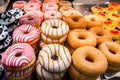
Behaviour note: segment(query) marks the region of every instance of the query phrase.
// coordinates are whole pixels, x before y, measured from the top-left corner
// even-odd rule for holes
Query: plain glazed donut
[[[64,11],[73,10],[74,10],[74,8],[69,6],[63,6],[59,8],[59,10],[62,14]]]
[[[113,65],[113,66],[120,66],[120,45],[114,42],[105,42],[99,45],[99,48],[106,57],[108,61],[108,64]],[[109,65],[108,66],[109,66]]]
[[[106,41],[112,41],[112,36],[110,32],[106,29],[105,29],[102,27],[91,27],[93,28],[89,29],[89,31],[96,35],[97,40],[97,44],[100,44]]]
[[[55,19],[51,19],[49,20],[44,20],[46,21],[42,22],[41,27],[41,32],[50,38],[61,38],[61,37],[66,35],[67,34],[69,30],[69,25],[68,27],[67,23],[62,20]]]
[[[72,30],[68,33],[67,42],[71,47],[76,48],[84,46],[96,46],[97,40],[96,41],[96,36],[92,33],[88,31],[81,29],[76,29]]]
[[[95,15],[88,15],[84,16],[84,17],[87,22],[87,26],[90,27],[101,27],[102,25],[102,18]]]
[[[85,75],[89,76],[93,77],[91,76],[96,76],[100,75],[105,72],[107,68],[107,63],[108,65],[107,60],[106,58],[101,51],[96,48],[95,48],[91,46],[83,46],[85,47],[80,47],[75,50],[72,56],[73,64],[73,65],[77,71]]]
[[[18,8],[23,9],[24,5],[28,2],[24,1],[15,1],[12,6],[14,8]]]
[[[24,5],[24,11],[26,12],[34,10],[39,10],[40,12],[41,8],[40,10],[41,5],[38,4],[40,3],[26,3],[28,4]]]
[[[58,11],[46,11],[44,14],[44,20],[53,19],[61,19],[62,17],[61,13]]]
[[[55,11],[59,10],[58,9],[58,5],[52,2],[47,2],[49,3],[43,3],[42,7],[42,11],[45,11],[43,12],[48,11],[52,11],[50,10]]]
[[[64,17],[63,16],[63,20],[69,25],[70,29],[85,29],[87,25],[87,24],[86,20],[81,16],[79,15],[70,15],[72,16]]]
[[[71,57],[70,53],[68,49],[62,45],[56,44],[50,44],[48,45],[43,48],[42,49],[39,53],[38,58],[40,62],[41,66],[45,67],[43,68],[49,71],[50,72],[62,72],[66,70],[68,70],[66,69],[70,66],[71,62]]]
[[[67,6],[72,7],[72,3],[68,1],[59,1],[58,4],[60,7],[65,6]]]
[[[64,36],[60,38],[55,38],[57,39],[50,38],[46,36],[43,34],[41,34],[41,38],[43,41],[44,42],[48,44],[53,43],[60,44],[64,43],[67,37],[67,35]]]

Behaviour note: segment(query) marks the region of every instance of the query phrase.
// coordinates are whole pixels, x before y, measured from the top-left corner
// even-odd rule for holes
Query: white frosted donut
[[[38,80],[40,78],[42,80],[61,80],[63,77],[65,73],[66,72],[56,73],[52,73],[48,71],[43,68],[42,67],[40,63],[39,58],[36,63],[36,69]]]
[[[67,35],[66,35],[62,37],[57,39],[53,39],[48,37],[43,34],[41,34],[41,37],[44,42],[48,44],[53,43],[58,43],[59,44],[64,43],[67,37]]]
[[[43,48],[42,49],[39,53],[38,58],[40,63],[43,68],[44,66],[44,69],[50,72],[54,72],[52,73],[57,72],[55,73],[66,71],[70,65],[71,63],[71,57],[70,53],[68,49],[62,45],[56,44],[50,44],[48,45]]]
[[[59,38],[67,34],[69,30],[69,27],[67,23],[62,20],[54,19],[49,19],[51,20],[47,20],[42,23],[41,27],[41,31],[47,36],[51,38]]]

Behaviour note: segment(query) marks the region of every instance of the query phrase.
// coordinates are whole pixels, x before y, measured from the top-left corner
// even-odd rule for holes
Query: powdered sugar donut
[[[24,15],[24,13],[21,9],[15,8],[13,9],[12,9],[0,14],[0,24],[8,25],[9,24],[20,18]]]
[[[12,6],[14,8],[18,8],[23,9],[24,5],[28,2],[24,1],[15,1]]]
[[[33,26],[28,24],[23,24],[25,25],[22,25],[18,27],[14,30],[12,38],[13,40],[13,42],[30,42],[37,38],[40,34],[39,30],[37,28]]]
[[[30,13],[28,12],[20,18],[19,21],[21,25],[24,24],[29,24],[35,26],[35,27],[39,27],[41,23],[42,19],[39,19],[41,18],[37,15],[36,14],[38,13],[34,14],[36,13],[31,13],[30,11]]]
[[[43,3],[42,7],[42,11],[46,12],[44,11],[51,11],[49,10],[56,11],[58,10],[58,5],[54,3],[50,2],[46,3]]]
[[[50,44],[48,45],[43,48],[42,49],[39,53],[38,59],[42,67],[43,65],[44,69],[49,71],[50,72],[51,72],[56,73],[54,72],[58,73],[62,72],[66,70],[68,70],[66,69],[70,66],[71,62],[71,57],[70,53],[68,49],[62,45],[56,44]]]
[[[69,25],[68,27],[67,23],[62,20],[55,19],[52,19],[44,21],[41,25],[41,32],[51,38],[61,38],[61,37],[66,35],[67,34],[69,30]]]
[[[44,18],[45,20],[52,19],[61,19],[62,16],[60,12],[58,11],[46,11],[44,14]]]
[[[40,3],[27,3],[24,7],[24,11],[26,12],[34,10],[40,10],[41,5],[38,4]]]
[[[32,59],[33,60],[35,58],[34,51],[30,45],[25,43],[17,43],[19,44],[15,44],[9,47],[4,53],[2,57],[2,61],[1,61],[3,65],[7,65],[13,67],[20,67],[25,65],[29,63],[29,61],[30,63]]]
[[[51,38],[48,37],[43,34],[41,34],[41,37],[44,42],[48,44],[52,43],[56,43],[60,44],[64,43],[67,37],[67,35],[64,36],[60,38],[55,39]]]

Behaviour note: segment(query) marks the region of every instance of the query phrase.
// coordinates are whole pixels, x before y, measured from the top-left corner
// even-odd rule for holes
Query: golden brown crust
[[[96,35],[97,40],[97,44],[100,44],[106,41],[112,41],[112,36],[110,32],[102,27],[91,27],[93,28],[89,29],[89,31]]]
[[[71,47],[76,48],[84,46],[96,46],[97,41],[95,35],[92,33],[88,31],[81,29],[75,29],[73,30],[72,30],[68,33],[67,42]]]
[[[63,17],[63,20],[69,25],[70,29],[85,29],[87,25],[87,23],[85,19],[84,20],[83,16],[75,14],[76,15],[72,15],[67,17]]]
[[[85,47],[80,47],[75,50],[72,56],[73,62],[73,64],[77,71],[81,72],[81,73],[86,75],[89,76],[94,76],[99,75],[105,72],[107,68],[107,60],[100,50],[99,50],[96,48],[89,46],[83,46]]]

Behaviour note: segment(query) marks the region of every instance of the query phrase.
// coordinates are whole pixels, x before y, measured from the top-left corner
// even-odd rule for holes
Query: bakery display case
[[[1,45],[3,40],[5,42],[2,47],[6,46],[3,51],[4,52],[0,52],[1,56],[0,63],[0,72],[5,74],[0,75],[0,79],[4,80],[8,79],[15,80],[13,79],[20,80],[40,80],[38,79],[47,80],[120,80],[120,65],[119,58],[120,58],[119,54],[120,50],[119,51],[120,45],[120,1],[118,0],[73,0],[34,0],[0,0],[0,32],[4,31],[4,35],[0,36],[0,51],[2,50]],[[108,56],[108,53],[112,53],[112,55]],[[17,1],[21,1],[19,2],[15,4]],[[54,3],[48,3],[52,1]],[[29,52],[29,46],[31,46]],[[28,55],[27,51],[31,55]],[[25,55],[24,57],[24,53],[26,53]],[[25,77],[22,76],[25,75]],[[103,34],[108,34],[106,35]],[[25,44],[30,44],[28,45]]]

